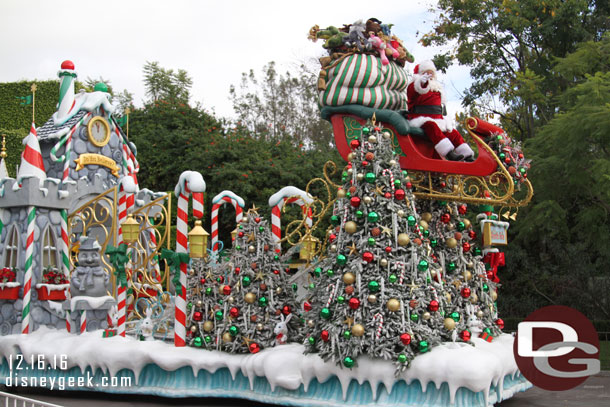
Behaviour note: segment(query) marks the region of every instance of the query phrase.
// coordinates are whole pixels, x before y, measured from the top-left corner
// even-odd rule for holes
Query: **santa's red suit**
[[[471,161],[474,155],[473,151],[454,127],[453,121],[443,115],[444,96],[442,87],[436,79],[436,69],[432,61],[427,60],[415,66],[413,79],[407,87],[408,119],[410,126],[421,127],[426,135],[434,144],[435,149],[440,156],[452,159],[463,159]],[[425,72],[432,71],[432,75]]]

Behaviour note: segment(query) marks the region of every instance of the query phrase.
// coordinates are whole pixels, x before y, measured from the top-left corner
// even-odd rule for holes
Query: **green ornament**
[[[244,287],[248,287],[251,283],[251,278],[248,276],[244,276],[242,279],[242,286]]]
[[[345,171],[342,173],[342,177],[346,178],[348,175],[349,174]]]
[[[337,301],[339,304],[343,304],[345,301],[345,297],[341,296],[339,296],[337,297]]]
[[[240,245],[236,245],[235,249],[236,247],[236,250],[241,250],[241,246]]]
[[[356,216],[357,218],[361,218],[365,215],[364,214],[361,210],[357,210],[356,212]]]
[[[401,185],[401,181],[398,179],[397,178],[394,182],[395,187],[400,187]]]
[[[403,177],[407,177],[408,176],[408,172],[405,170],[403,170],[402,173]]]
[[[326,308],[322,308],[320,312],[320,317],[323,319],[327,319],[327,320],[331,317],[331,313],[329,309],[325,307]]]
[[[315,345],[315,338],[310,336],[308,339],[309,344],[311,345]]]
[[[505,157],[506,157],[505,153],[500,153],[499,156],[500,160],[503,161],[504,161]]]
[[[190,303],[187,303],[187,309],[190,310],[193,306],[192,302],[188,302]]]
[[[223,279],[221,277],[217,277],[216,279],[217,283],[222,283],[223,281]]]
[[[243,225],[240,224],[239,227],[239,229],[243,229]]]
[[[365,181],[370,184],[375,183],[376,179],[375,173],[369,172],[365,174]]]
[[[277,255],[274,256],[274,261],[279,261],[280,259],[281,258]]]
[[[483,253],[482,252],[481,248],[477,247],[476,246],[474,250],[474,254],[475,256],[479,256]]]
[[[489,335],[493,334],[492,333],[490,329],[491,328],[485,328],[483,331],[483,332],[488,334]]]
[[[431,247],[435,248],[438,244],[438,243],[437,239],[431,239],[430,242]]]
[[[391,274],[389,277],[389,279],[390,283],[394,283],[396,282],[398,278],[395,274]]]
[[[352,195],[351,192],[347,191],[349,192],[346,192],[346,196],[347,198],[351,198]]]
[[[450,318],[454,320],[455,322],[459,322],[461,318],[461,316],[459,312],[458,312],[455,311],[450,314]]]
[[[419,271],[424,272],[428,270],[429,265],[427,261],[425,260],[421,260],[417,266]]]
[[[347,263],[347,259],[345,255],[341,254],[339,254],[336,259],[338,265],[345,265]]]
[[[488,292],[489,291],[489,287],[485,282],[482,287],[484,292]]]
[[[315,277],[319,277],[321,275],[322,269],[319,267],[318,267],[314,269],[314,273]]]
[[[501,135],[499,135],[496,137],[498,141],[499,141],[503,140],[503,136]]]
[[[399,354],[397,359],[399,363],[406,363],[407,359],[407,356],[404,354]]]
[[[410,227],[414,226],[416,222],[416,218],[412,215],[409,215],[407,218],[407,222]]]
[[[259,302],[259,306],[264,307],[266,307],[268,305],[268,301],[266,297],[260,297],[258,301]]]
[[[457,230],[461,232],[465,229],[465,225],[464,222],[460,222],[462,221],[458,222],[457,226]]]
[[[336,226],[340,224],[340,220],[339,216],[335,215],[332,215],[330,219],[331,223]]]
[[[207,295],[211,295],[212,293],[212,289],[211,287],[207,287],[205,291],[206,296]]]
[[[207,335],[204,338],[204,340],[206,344],[210,344],[212,341],[212,340],[211,336]]]
[[[429,351],[429,345],[427,341],[423,341],[423,340],[419,342],[419,351],[423,353]]]
[[[223,304],[223,300],[221,299],[218,301],[220,306],[221,305]]]
[[[376,242],[375,238],[369,237],[367,241],[368,245],[370,246],[374,246]]]
[[[308,290],[313,290],[315,289],[315,285],[314,283],[310,283],[308,287],[310,289]]]
[[[524,174],[526,173],[526,169],[522,167],[523,168],[521,168],[518,170],[522,173],[520,174]]]
[[[410,315],[410,318],[412,322],[418,322],[419,318],[418,314],[413,313],[413,314]]]
[[[347,179],[346,177],[342,177],[341,182],[344,183],[348,180]]]
[[[334,270],[330,269],[326,271],[326,273],[328,277],[333,277],[335,273],[334,274]]]
[[[344,331],[343,335],[344,339],[345,339],[349,340],[351,337],[351,332],[349,330],[345,330],[347,331]]]
[[[259,232],[264,232],[265,230],[266,229],[262,226],[259,227]]]
[[[366,127],[363,127],[362,132],[364,135],[368,135],[370,132],[370,128]]]
[[[239,332],[239,328],[236,326],[232,326],[229,328],[229,332],[231,336],[235,337]]]
[[[447,205],[447,201],[439,201],[438,204],[439,202],[439,206],[443,207]]]
[[[379,215],[375,212],[370,212],[367,216],[367,218],[368,222],[373,223],[378,221],[379,217]]]
[[[429,230],[424,230],[422,233],[425,238],[428,238],[430,233]]]
[[[293,283],[292,285],[292,289],[294,292],[298,291],[298,287],[297,284]]]
[[[193,341],[193,345],[196,347],[201,347],[203,345],[203,341],[201,337],[195,337]]]
[[[220,320],[219,321],[223,319],[223,312],[220,310],[219,310],[215,312],[215,316],[216,320]]]
[[[348,368],[352,368],[353,367],[355,363],[353,359],[352,358],[348,356],[343,359],[343,365]]]
[[[368,288],[371,293],[374,293],[379,291],[380,290],[380,286],[378,282],[374,280],[368,283]]]
[[[447,269],[450,273],[451,272],[455,271],[457,266],[455,262],[450,262],[449,264],[448,262]]]

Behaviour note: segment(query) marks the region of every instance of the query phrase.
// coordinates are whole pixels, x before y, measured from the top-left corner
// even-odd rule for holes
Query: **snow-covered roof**
[[[37,129],[39,141],[41,141],[57,139],[68,133],[71,128],[87,113],[85,110],[79,110],[71,119],[64,123],[56,126],[53,118],[51,118],[42,126]]]

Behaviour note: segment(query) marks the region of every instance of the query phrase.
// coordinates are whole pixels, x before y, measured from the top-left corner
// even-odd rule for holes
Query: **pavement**
[[[88,407],[143,407],[172,406],[193,407],[197,406],[218,407],[246,406],[251,407],[273,407],[270,405],[245,400],[229,399],[197,398],[168,398],[145,395],[124,395],[75,391],[54,392],[32,388],[19,388],[19,392],[14,389],[0,388],[0,390],[45,402],[67,407],[80,407],[84,405]],[[496,405],[495,407],[610,407],[610,371],[603,371],[597,375],[590,377],[581,385],[573,389],[561,392],[550,392],[535,387],[516,395],[512,398]]]

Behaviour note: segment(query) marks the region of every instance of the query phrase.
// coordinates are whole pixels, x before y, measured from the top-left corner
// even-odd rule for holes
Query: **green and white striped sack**
[[[351,104],[357,104],[373,108],[398,110],[407,108],[407,101],[406,90],[408,83],[408,76],[404,69],[392,61],[387,65],[383,65],[379,57],[363,54],[354,54],[346,57],[336,65],[327,70],[326,89],[319,91],[319,102],[321,106],[339,106]]]

